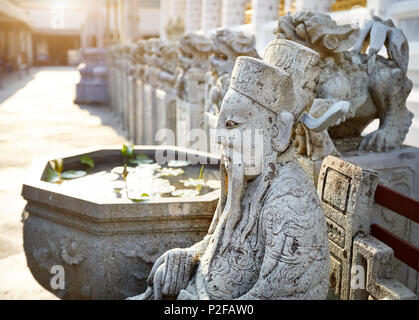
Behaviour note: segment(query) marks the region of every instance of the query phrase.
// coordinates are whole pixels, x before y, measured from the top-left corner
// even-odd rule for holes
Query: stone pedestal
[[[128,66],[125,66],[122,76],[123,78],[122,87],[123,85],[122,108],[123,130],[128,133],[129,121],[129,85]]]
[[[135,141],[136,127],[136,105],[135,101],[136,97],[136,77],[134,76],[128,76],[128,130],[128,135],[129,139],[133,142]]]
[[[419,200],[419,148],[405,146],[392,152],[382,153],[374,153],[359,151],[346,152],[342,154],[342,159],[361,167],[376,170],[379,174],[379,184],[383,185],[414,199]],[[374,203],[372,215],[372,223],[378,224],[386,229],[418,247],[419,247],[419,225],[397,214]],[[395,279],[402,283],[412,291],[417,294],[419,293],[419,277],[418,273],[401,262],[395,259],[393,266],[395,273]],[[315,182],[316,187],[322,161],[313,162],[302,157],[297,157],[307,173]]]
[[[116,98],[117,102],[116,107],[116,113],[117,117],[121,122],[123,115],[122,109],[123,101],[123,75],[122,70],[120,65],[117,70],[116,85],[116,91],[117,93]]]
[[[155,113],[156,99],[155,95],[156,91],[152,85],[145,83],[143,87],[143,104],[144,102],[143,108],[144,116],[143,120],[144,132],[144,143],[147,145],[154,145],[155,141],[155,124],[156,120]]]
[[[97,104],[108,104],[108,92],[107,77],[108,71],[105,64],[106,56],[106,51],[102,49],[88,48],[83,51],[83,59],[84,63],[80,65],[78,69],[81,76],[80,82],[76,86],[76,103]]]
[[[196,129],[203,129],[204,109],[205,108],[203,103],[198,103],[188,102],[177,98],[176,122],[177,128],[176,138],[177,136],[177,146],[189,148],[194,147],[195,143],[190,141],[191,135],[191,130]]]
[[[172,132],[174,137],[176,136],[176,104],[177,106],[176,97],[174,94],[161,89],[157,89],[156,92],[156,132],[161,129],[167,129]],[[176,137],[173,141],[167,141],[172,145],[176,144]]]
[[[137,145],[141,145],[145,144],[144,135],[144,98],[143,91],[144,93],[143,83],[142,79],[138,78],[136,80],[136,84],[135,95],[136,93],[135,106],[136,113],[135,120],[135,130],[136,130],[135,134],[134,143]]]

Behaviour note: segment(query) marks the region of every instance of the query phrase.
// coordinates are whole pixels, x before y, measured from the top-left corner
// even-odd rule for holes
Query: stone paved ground
[[[36,282],[27,267],[22,245],[22,226],[20,219],[25,202],[20,195],[22,183],[27,169],[34,158],[58,152],[103,145],[121,145],[127,142],[119,126],[108,107],[100,106],[78,106],[73,103],[75,92],[75,85],[79,79],[78,73],[71,67],[32,68],[30,74],[18,80],[14,75],[2,80],[0,92],[0,299],[55,299],[55,296],[44,289]]]

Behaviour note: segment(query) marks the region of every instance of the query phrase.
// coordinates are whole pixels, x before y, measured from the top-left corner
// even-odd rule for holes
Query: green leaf
[[[64,179],[73,179],[82,177],[86,175],[87,173],[86,171],[78,170],[70,170],[62,173],[61,176]]]
[[[45,181],[47,182],[54,183],[60,180],[60,178],[57,172],[50,167],[48,167],[47,170],[45,177]]]
[[[95,164],[93,159],[89,156],[83,156],[80,161],[83,165],[84,164],[88,165],[91,169],[94,168]]]
[[[132,145],[131,146],[123,145],[122,150],[121,148],[121,153],[125,156],[129,158],[131,158],[135,156],[134,151],[134,149]]]
[[[138,154],[135,159],[132,159],[131,158],[130,163],[134,163],[138,165],[143,164],[150,164],[154,162],[154,161],[147,156],[148,155],[142,154]]]
[[[141,202],[145,201],[150,200],[150,196],[146,193],[143,193],[140,198],[132,198],[128,197],[129,200],[136,202]]]

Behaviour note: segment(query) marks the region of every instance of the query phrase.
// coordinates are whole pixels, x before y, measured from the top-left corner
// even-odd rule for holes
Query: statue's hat
[[[269,44],[266,50],[265,55],[263,60],[250,57],[238,57],[231,77],[230,88],[250,98],[263,106],[276,113],[283,111],[288,111],[294,116],[294,120],[298,121],[301,113],[309,108],[314,100],[318,85],[320,69],[319,67],[320,59],[319,54],[307,47],[292,41],[281,39],[276,39]]]

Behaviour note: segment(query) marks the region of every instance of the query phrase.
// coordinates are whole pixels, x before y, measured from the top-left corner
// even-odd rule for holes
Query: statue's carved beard
[[[222,239],[221,244],[220,253],[222,254],[229,246],[231,242],[232,238],[233,230],[235,229],[241,218],[242,213],[241,210],[241,203],[245,187],[245,180],[244,165],[242,161],[240,164],[230,163],[227,170],[228,176],[228,195],[225,207],[224,208],[222,216],[225,217],[225,225]]]

